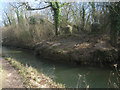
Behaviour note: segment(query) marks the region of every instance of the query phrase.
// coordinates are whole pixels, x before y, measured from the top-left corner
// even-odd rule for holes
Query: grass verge
[[[19,72],[22,76],[23,82],[26,88],[65,88],[65,85],[61,84],[55,82],[50,78],[41,73],[38,73],[37,70],[30,66],[29,67],[26,63],[26,66],[17,61],[13,59],[8,57],[4,57],[4,59],[8,61],[15,69],[19,71]]]

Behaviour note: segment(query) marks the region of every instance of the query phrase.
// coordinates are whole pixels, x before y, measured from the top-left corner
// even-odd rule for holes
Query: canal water
[[[61,62],[48,60],[42,59],[39,58],[34,56],[34,52],[27,50],[19,49],[14,48],[2,47],[2,54],[12,57],[14,59],[15,59],[21,63],[25,64],[24,65],[28,64],[28,65],[33,67],[37,69],[37,71],[41,73],[41,72],[48,76],[52,78],[55,82],[64,84],[67,86],[65,87],[77,88],[75,87],[84,88],[85,88],[88,84],[90,88],[107,88],[108,86],[108,82],[111,70],[113,72],[114,72],[112,68],[100,67],[94,67],[80,66],[72,65],[67,63],[63,63]],[[112,80],[112,83],[116,82],[116,78],[114,77],[110,80]]]

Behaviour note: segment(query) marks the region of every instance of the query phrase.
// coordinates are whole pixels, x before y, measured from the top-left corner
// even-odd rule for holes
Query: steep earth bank
[[[30,49],[34,50],[36,56],[38,56],[42,58],[48,58],[46,59],[56,60],[64,62],[68,62],[76,64],[96,65],[110,65],[118,62],[118,48],[112,47],[109,43],[109,37],[110,36],[101,34],[102,35],[94,34],[83,34],[79,35],[66,35],[60,36],[50,39],[49,39],[45,41],[35,43],[31,45],[30,44],[24,45],[26,44],[17,44],[13,42],[9,43],[9,41],[3,41],[3,45],[5,45],[17,47],[23,48]]]

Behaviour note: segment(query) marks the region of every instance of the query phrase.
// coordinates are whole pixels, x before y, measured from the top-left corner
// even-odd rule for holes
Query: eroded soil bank
[[[109,44],[109,36],[105,35],[98,36],[92,35],[85,36],[87,35],[84,35],[80,36],[68,36],[66,37],[62,36],[58,38],[52,39],[54,40],[49,40],[38,44],[35,48],[35,54],[39,56],[45,58],[49,58],[49,60],[52,56],[52,59],[61,61],[66,61],[78,64],[91,64],[89,65],[96,64],[108,64],[117,62],[118,54],[118,49],[113,47]]]
[[[68,62],[80,65],[80,64],[93,65],[102,65],[100,66],[106,65],[110,65],[116,63],[118,63],[118,47],[112,47],[109,42],[110,38],[109,35],[103,34],[97,35],[99,34],[84,34],[84,33],[80,35],[64,35],[52,38],[53,39],[48,39],[48,40],[35,43],[31,44],[26,44],[20,45],[13,42],[9,43],[9,41],[5,41],[5,43],[3,42],[4,45],[13,46],[17,47],[30,49],[34,50],[36,56],[38,56],[42,58],[53,59],[51,60],[56,60],[64,62]]]

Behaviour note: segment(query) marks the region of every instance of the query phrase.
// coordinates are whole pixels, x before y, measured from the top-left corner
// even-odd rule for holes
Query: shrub
[[[94,32],[92,33],[96,32],[95,33],[100,32],[100,24],[97,22],[95,22],[91,24],[91,32]]]
[[[34,24],[32,25],[36,24],[36,21],[34,17],[32,16],[28,17],[30,18],[29,24]]]

